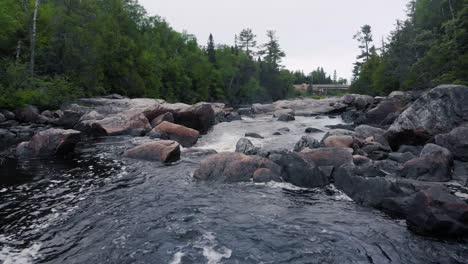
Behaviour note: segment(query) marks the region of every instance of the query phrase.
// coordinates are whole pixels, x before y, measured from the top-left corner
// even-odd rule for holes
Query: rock
[[[171,112],[167,112],[167,113],[160,115],[151,121],[151,125],[153,128],[155,127],[164,121],[171,122],[169,123],[174,123],[174,117],[172,113]]]
[[[305,129],[305,133],[322,133],[325,132],[321,130],[316,128],[309,127]]]
[[[144,144],[130,149],[124,152],[124,156],[129,158],[146,160],[151,161],[160,161],[166,163],[178,161],[180,158],[180,146],[178,142],[166,140],[162,140]]]
[[[73,128],[76,126],[76,125],[80,120],[84,113],[71,110],[65,110],[61,116],[55,123],[55,125],[63,127],[68,129]]]
[[[26,105],[26,106],[19,108],[15,110],[15,115],[16,119],[20,122],[27,123],[34,123],[38,121],[39,117],[39,111],[37,108],[37,107],[30,105]]]
[[[264,139],[264,137],[256,133],[247,133],[246,132],[245,137],[256,138],[260,139]]]
[[[300,140],[295,144],[294,149],[295,152],[300,152],[306,148],[314,149],[315,148],[319,148],[320,146],[320,142],[316,139],[310,136],[302,136]]]
[[[104,116],[93,110],[93,111],[83,115],[73,129],[89,134],[93,133],[93,129],[92,126],[94,122],[95,121],[104,119]]]
[[[357,126],[354,130],[357,136],[358,136],[364,139],[371,137],[375,140],[374,141],[379,143],[385,146],[389,146],[388,142],[385,137],[384,135],[386,131],[382,129],[379,128],[366,125]]]
[[[100,120],[94,120],[91,124],[91,129],[94,134],[108,136],[128,134],[136,136],[139,136],[145,133],[151,129],[149,122],[145,115],[140,113],[136,113],[129,111],[130,112],[125,112],[115,115],[111,115]]]
[[[453,159],[451,154],[449,150],[439,146],[432,144],[428,144],[423,149],[419,158],[413,159],[405,163],[402,170],[401,175],[402,177],[424,181],[428,181],[443,182],[451,180],[451,175],[453,164]]]
[[[209,130],[215,123],[215,113],[213,108],[210,104],[204,103],[198,103],[190,107],[181,111],[174,113],[174,118],[176,123],[199,131],[202,134],[206,134]]]
[[[255,155],[259,152],[260,148],[254,146],[252,142],[246,138],[241,138],[237,143],[235,152],[242,153],[248,155]]]
[[[270,169],[266,168],[260,168],[255,171],[253,175],[253,180],[254,182],[263,183],[274,181],[277,182],[281,182],[282,180],[280,176],[275,172]]]
[[[458,181],[463,185],[468,187],[468,162],[464,162],[456,161],[454,163],[454,169],[452,178],[457,181]]]
[[[349,130],[343,129],[333,129],[329,131],[323,136],[322,142],[328,138],[328,137],[333,136],[355,136],[355,132]]]
[[[437,135],[435,138],[435,143],[448,149],[449,149],[456,159],[464,161],[468,161],[468,124],[453,129],[450,133]]]
[[[353,95],[346,95],[342,97],[343,104],[344,103],[348,105],[351,105],[354,101],[357,98]]]
[[[7,121],[6,117],[2,114],[0,112],[0,123],[2,123],[6,121]]]
[[[277,131],[273,133],[274,136],[278,136],[282,135],[282,133]]]
[[[365,163],[361,165],[357,165],[356,170],[357,174],[361,176],[368,177],[384,177],[388,175],[394,175],[398,173],[399,173],[400,169],[399,165],[396,161],[388,160],[381,160],[375,161],[371,160],[370,162]]]
[[[253,112],[252,108],[239,108],[237,111],[239,115],[244,116],[249,116],[249,117],[253,116]]]
[[[353,155],[353,162],[356,166],[360,166],[365,164],[368,163],[372,162],[372,160],[367,157],[360,155]]]
[[[33,136],[29,142],[24,142],[19,144],[16,150],[16,155],[22,158],[43,157],[48,157],[58,155],[65,155],[74,150],[75,146],[79,141],[81,137],[81,132],[74,130],[70,130],[56,129],[55,128],[42,131]]]
[[[323,187],[329,183],[328,179],[314,164],[310,162],[306,162],[298,153],[283,150],[271,152],[268,158],[277,164],[282,168],[282,172],[281,176],[284,181],[288,182],[300,187],[314,188],[319,187]]]
[[[329,136],[323,141],[323,145],[326,147],[331,148],[353,148],[354,140],[352,136]]]
[[[127,98],[123,96],[118,94],[111,94],[104,96],[101,98],[111,99],[115,99],[120,100],[125,99]]]
[[[12,143],[14,144],[15,139],[16,135],[8,130],[4,129],[0,129],[0,150],[2,150],[12,145]]]
[[[468,121],[468,87],[464,86],[450,85],[441,85],[431,90],[423,95],[410,106],[407,110],[402,113],[386,132],[386,136],[393,149],[397,149],[400,146],[405,144],[414,145],[421,145],[427,142],[430,138],[439,134],[448,133],[453,129]]]
[[[356,123],[364,123],[356,120],[364,120],[365,118],[365,114],[361,111],[354,110],[350,110],[343,113],[342,113],[341,117],[345,123],[352,123],[356,121],[358,122]]]
[[[399,113],[403,109],[404,105],[403,103],[397,100],[389,99],[390,100],[385,100],[381,102],[374,108],[370,110],[365,114],[365,118],[364,123],[369,124],[381,124],[383,120],[384,120],[391,114],[395,113]]]
[[[184,147],[190,147],[194,145],[198,140],[200,134],[197,130],[193,129],[180,125],[175,124],[165,121],[164,121],[154,128],[149,134],[150,137],[159,137],[163,139],[168,139],[176,141]]]
[[[349,165],[353,164],[353,150],[348,148],[325,148],[311,149],[307,148],[298,154],[305,160],[314,164],[319,167],[324,166],[332,166],[337,168],[343,165]]]
[[[368,105],[368,103],[364,98],[360,97],[358,99],[357,97],[353,103],[353,107],[354,105],[357,110],[364,110]]]
[[[199,168],[195,171],[194,176],[195,179],[209,181],[230,183],[248,181],[252,180],[255,173],[259,180],[260,179],[265,180],[264,177],[267,172],[271,178],[279,179],[281,174],[281,167],[268,159],[257,156],[250,156],[240,153],[219,153],[208,158],[202,161]],[[261,171],[257,172],[260,168]],[[270,171],[262,170],[266,169]]]
[[[406,220],[408,228],[414,232],[420,234],[448,238],[459,238],[468,236],[468,204],[457,197],[449,193],[449,191],[442,187],[434,187],[418,192],[410,204],[409,211],[412,212],[408,214]]]
[[[287,114],[281,114],[280,116],[279,114],[278,121],[286,122],[293,121],[295,120],[295,119],[293,115]]]
[[[416,158],[416,157],[413,153],[409,152],[401,153],[395,152],[393,153],[389,153],[388,158],[391,160],[393,160],[399,163],[405,163],[410,160]]]
[[[242,120],[241,116],[237,113],[233,112],[229,112],[225,115],[224,119],[224,122],[229,122]]]
[[[291,109],[279,109],[281,110],[276,110],[273,115],[273,117],[277,117],[278,118],[283,115],[295,116],[295,112]]]
[[[276,131],[283,133],[291,132],[289,131],[291,130],[287,127],[282,127],[284,128],[280,128]]]
[[[416,146],[402,145],[398,150],[399,153],[402,153],[409,152],[416,156],[419,156],[423,148],[423,146]]]
[[[6,110],[0,110],[0,112],[6,119],[7,120],[15,120],[15,114],[13,112]]]

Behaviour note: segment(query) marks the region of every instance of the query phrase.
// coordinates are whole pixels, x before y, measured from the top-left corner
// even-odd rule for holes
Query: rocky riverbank
[[[266,182],[288,182],[300,187],[313,188],[333,184],[359,204],[379,209],[395,217],[405,219],[409,229],[420,234],[450,238],[462,238],[468,236],[468,200],[466,195],[468,184],[468,87],[451,85],[437,87],[422,93],[395,92],[387,97],[375,97],[356,95],[321,100],[303,99],[281,101],[270,104],[258,104],[235,110],[222,104],[200,103],[195,105],[171,104],[161,100],[125,98],[115,95],[104,98],[82,99],[59,110],[39,112],[34,106],[27,106],[14,112],[2,111],[0,135],[3,157],[14,159],[26,159],[38,157],[62,156],[73,151],[75,145],[88,137],[131,135],[139,138],[138,143],[128,147],[122,154],[122,158],[138,159],[168,163],[176,162],[184,154],[181,149],[187,150],[192,146],[217,123],[238,120],[241,116],[272,115],[279,122],[289,122],[298,117],[317,118],[324,115],[340,116],[348,123],[330,131],[319,141],[310,135],[321,131],[311,127],[304,128],[304,134],[293,149],[264,148],[256,146],[247,138],[240,139],[236,147],[236,152],[214,154],[211,150],[203,154],[208,156],[194,173],[195,180],[230,183],[243,181]],[[278,136],[289,131],[285,128],[270,132]],[[262,135],[246,134],[255,137]]]

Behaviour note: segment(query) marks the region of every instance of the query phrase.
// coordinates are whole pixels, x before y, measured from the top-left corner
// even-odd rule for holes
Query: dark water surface
[[[328,195],[324,189],[303,189],[281,183],[257,184],[251,183],[229,184],[217,184],[193,181],[192,175],[202,157],[195,152],[182,154],[182,161],[170,166],[155,163],[121,159],[119,155],[134,139],[116,136],[82,144],[73,156],[60,160],[34,160],[17,163],[12,161],[0,170],[0,262],[7,263],[400,263],[468,263],[468,244],[438,241],[414,235],[407,230],[403,221],[393,220],[378,211],[358,206],[341,194]],[[340,123],[338,119],[299,118],[293,123],[278,123],[267,117],[217,125],[196,147],[221,151],[230,151],[245,132],[256,132],[265,136],[265,140],[254,140],[255,144],[267,147],[281,147],[292,148],[307,126],[325,129],[323,125]],[[289,127],[292,131],[286,135],[274,137],[270,135],[280,127]],[[324,135],[316,134],[319,139]]]

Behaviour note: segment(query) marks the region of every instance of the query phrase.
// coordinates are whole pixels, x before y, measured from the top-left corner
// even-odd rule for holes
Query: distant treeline
[[[387,40],[382,40],[379,50],[375,47],[370,25],[364,25],[355,37],[359,41],[362,52],[359,56],[354,69],[354,76],[352,82],[352,91],[359,93],[378,95],[384,95],[396,90],[424,89],[445,83],[461,84],[468,85],[468,0],[418,0],[410,1],[407,7],[408,16],[405,21],[397,21],[396,27]]]

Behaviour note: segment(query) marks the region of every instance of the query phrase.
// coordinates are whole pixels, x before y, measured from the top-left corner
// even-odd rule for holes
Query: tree
[[[338,79],[337,78],[337,74],[336,70],[334,70],[333,77],[333,83],[336,84],[337,84]]]
[[[41,0],[35,0],[35,4],[34,6],[32,24],[30,38],[30,43],[31,41],[30,48],[30,73],[31,77],[34,76],[35,58],[36,43],[37,25],[37,20],[39,7]]]
[[[207,53],[209,61],[214,65],[216,65],[216,55],[215,46],[214,42],[213,35],[210,33],[207,46]]]
[[[272,30],[268,30],[267,32],[268,42],[262,45],[262,50],[260,50],[259,54],[263,56],[264,61],[271,65],[274,68],[278,68],[280,63],[281,63],[282,58],[286,56],[284,52],[282,51],[280,47],[279,42],[276,36],[276,32]]]
[[[248,28],[242,30],[238,37],[238,46],[242,49],[244,49],[247,54],[247,55],[252,56],[252,49],[256,47],[257,43],[255,39],[257,37],[255,36],[250,28]]]
[[[367,25],[363,25],[365,26],[362,26],[360,31],[354,35],[354,39],[355,39],[360,43],[359,47],[361,50],[361,54],[356,58],[360,59],[364,59],[364,63],[365,62],[370,59],[369,58],[371,54],[371,44],[373,40],[373,38],[371,30],[371,26]]]

